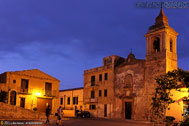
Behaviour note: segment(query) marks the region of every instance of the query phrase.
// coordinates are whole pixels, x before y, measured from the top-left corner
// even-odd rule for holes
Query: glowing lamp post
[[[41,96],[41,94],[42,93],[39,92],[35,93],[35,96]]]
[[[37,91],[36,91],[32,93],[34,94],[33,95],[37,97],[41,96],[41,93]]]

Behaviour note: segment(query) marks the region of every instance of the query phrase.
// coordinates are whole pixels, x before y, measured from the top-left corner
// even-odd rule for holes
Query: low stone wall
[[[17,106],[11,105],[4,103],[0,102],[0,119],[44,119],[45,117],[45,113],[37,112],[30,110],[22,108]]]
[[[64,112],[63,116],[66,117],[75,117],[75,110],[63,110],[63,114]]]

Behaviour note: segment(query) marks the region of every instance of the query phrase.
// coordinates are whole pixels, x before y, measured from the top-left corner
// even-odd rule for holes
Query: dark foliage
[[[1,91],[0,94],[0,102],[2,102],[6,103],[8,95],[8,93],[4,91]]]
[[[169,106],[170,104],[175,102],[173,98],[172,100],[171,94],[171,90],[175,89],[177,91],[181,91],[181,88],[189,88],[189,71],[186,71],[179,69],[167,73],[167,74],[162,75],[157,78],[156,77],[157,86],[155,94],[153,98],[151,99],[153,100],[152,107],[152,112],[153,118],[152,116],[152,121],[156,122],[156,120],[165,118],[165,110],[170,107]],[[189,97],[185,97],[184,100],[189,103]]]

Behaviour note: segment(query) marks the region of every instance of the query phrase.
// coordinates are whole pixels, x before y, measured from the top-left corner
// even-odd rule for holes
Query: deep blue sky
[[[142,0],[61,0],[0,0],[0,72],[33,69],[39,69],[61,80],[60,85],[60,89],[65,89],[83,86],[83,70],[96,67],[102,65],[102,58],[113,54],[125,57],[130,53],[131,47],[136,58],[144,59],[146,51],[146,41],[144,35],[147,31],[149,26],[153,25],[155,23],[155,19],[158,15],[160,10],[159,8],[140,8],[136,7],[136,2],[142,2]],[[179,34],[177,42],[178,60],[178,66],[183,69],[189,70],[189,19],[189,9],[172,9],[164,8],[164,11],[169,20],[169,25],[176,30]]]

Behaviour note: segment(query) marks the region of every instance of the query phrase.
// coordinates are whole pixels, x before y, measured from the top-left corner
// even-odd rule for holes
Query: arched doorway
[[[10,96],[10,104],[12,105],[16,105],[16,91],[11,91]]]

